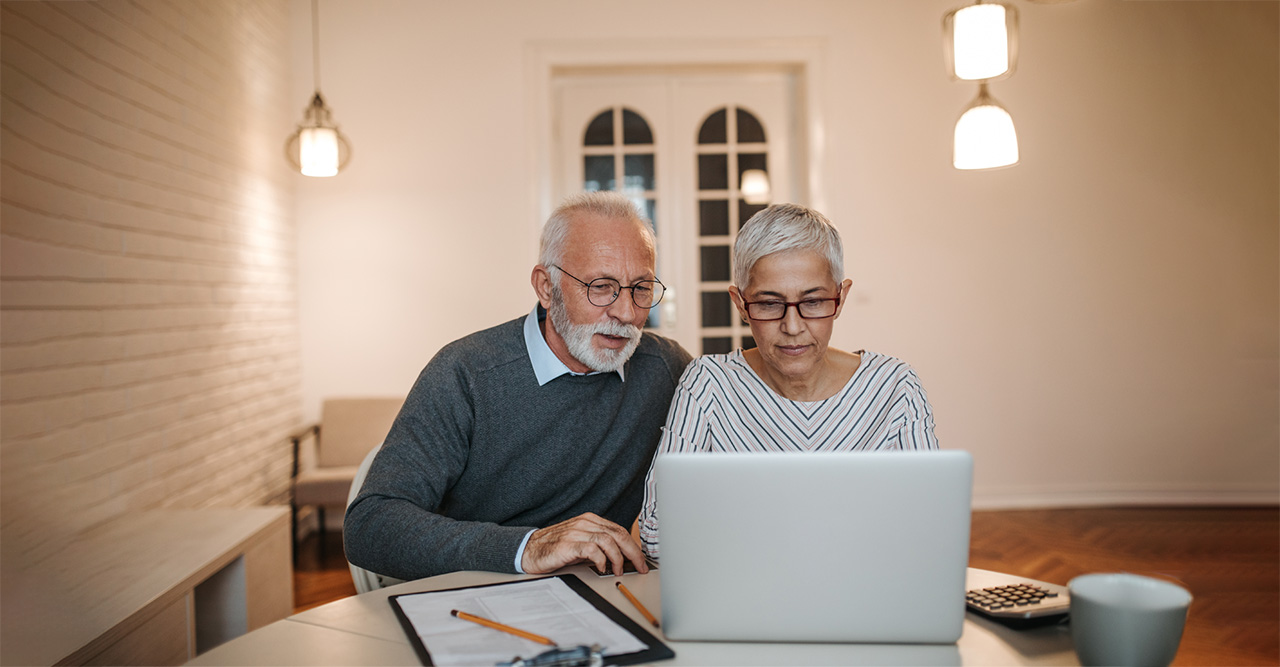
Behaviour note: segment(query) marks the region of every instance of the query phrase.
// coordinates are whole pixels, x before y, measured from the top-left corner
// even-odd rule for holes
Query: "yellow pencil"
[[[651,623],[656,628],[660,627],[658,620],[645,607],[621,582],[615,582],[616,586],[623,594]]]
[[[460,619],[472,622],[549,646],[556,647],[556,643],[549,638],[522,630],[464,612],[457,610],[451,610],[451,615]]]

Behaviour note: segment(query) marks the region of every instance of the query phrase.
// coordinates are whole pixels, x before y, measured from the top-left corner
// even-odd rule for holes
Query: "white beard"
[[[576,324],[570,321],[562,293],[558,286],[552,285],[551,307],[547,310],[549,320],[564,341],[571,355],[580,362],[597,372],[615,372],[620,370],[630,358],[639,344],[643,329],[634,325],[610,322],[587,324]],[[598,348],[592,344],[592,338],[596,333],[629,338],[629,342],[622,348],[617,350]]]

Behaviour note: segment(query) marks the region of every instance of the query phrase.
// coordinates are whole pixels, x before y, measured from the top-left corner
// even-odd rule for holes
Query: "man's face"
[[[612,304],[602,307],[590,303],[583,285],[561,272],[556,282],[550,284],[549,297],[543,301],[548,310],[547,343],[573,371],[584,372],[591,370],[606,372],[619,370],[631,356],[639,342],[648,311],[635,305],[630,290],[623,290]],[[654,280],[654,258],[636,225],[583,216],[574,220],[560,265],[564,271],[587,283],[599,278],[613,278],[626,287],[640,280]],[[562,351],[577,364],[565,360]]]
[[[604,322],[584,324],[574,324],[568,313],[564,295],[558,286],[553,286],[551,306],[547,312],[557,332],[561,334],[570,354],[587,367],[600,372],[615,372],[622,368],[638,345],[642,331],[639,327],[619,322]],[[612,342],[622,341],[624,345],[620,348],[600,345],[596,337]]]

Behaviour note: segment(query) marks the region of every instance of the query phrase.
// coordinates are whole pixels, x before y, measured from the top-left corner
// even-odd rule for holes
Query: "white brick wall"
[[[57,546],[57,536],[132,510],[167,507],[243,506],[283,500],[292,458],[286,436],[301,424],[301,410],[292,178],[279,149],[301,103],[289,98],[287,0],[103,0],[96,2],[0,2],[0,481],[0,523],[6,552],[36,557]]]

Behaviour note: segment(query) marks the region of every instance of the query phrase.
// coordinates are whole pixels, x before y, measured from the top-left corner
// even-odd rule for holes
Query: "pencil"
[[[549,638],[512,627],[461,611],[455,609],[450,612],[452,616],[488,627],[549,646],[556,647],[556,643]]]
[[[623,594],[642,614],[656,628],[660,627],[659,622],[635,596],[620,582],[615,582],[616,586]]]

